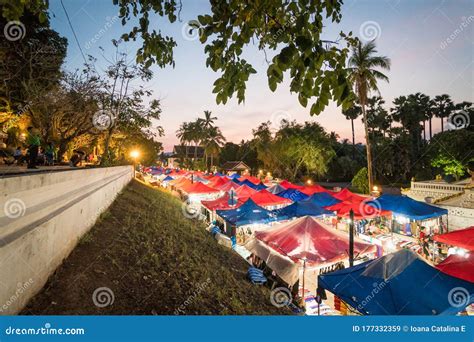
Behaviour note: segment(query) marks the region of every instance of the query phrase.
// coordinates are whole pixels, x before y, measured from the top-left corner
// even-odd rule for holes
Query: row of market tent
[[[403,196],[384,194],[377,199],[353,193],[347,189],[335,192],[318,185],[300,185],[285,181],[274,183],[264,183],[257,177],[236,175],[208,174],[192,171],[176,170],[156,172],[148,173],[162,186],[178,192],[188,201],[201,204],[207,219],[220,227],[223,233],[235,238],[242,231],[249,235],[238,242],[258,260],[269,268],[290,287],[295,286],[303,298],[308,290],[315,294],[317,288],[328,290],[363,314],[419,314],[431,308],[433,314],[452,313],[457,311],[443,304],[435,307],[425,304],[400,310],[400,300],[396,299],[395,292],[404,290],[401,279],[406,282],[404,270],[425,270],[429,274],[442,271],[443,290],[455,285],[466,288],[470,296],[474,290],[469,284],[474,279],[459,275],[460,265],[466,266],[466,262],[450,255],[436,269],[419,258],[413,250],[405,249],[389,254],[371,240],[355,237],[354,252],[358,259],[365,262],[360,265],[323,275],[324,270],[341,263],[347,264],[349,245],[349,237],[346,231],[331,227],[331,221],[352,218],[361,222],[386,218],[393,225],[397,216],[408,222],[434,220],[439,224],[442,216],[447,215],[447,210]],[[396,303],[384,313],[347,298],[353,291],[353,286],[342,283],[343,272],[357,272],[370,266],[371,271],[380,268],[385,270],[384,282],[390,285],[390,292]],[[378,278],[379,274],[361,271],[353,276]],[[382,290],[379,304],[388,300],[389,296]],[[395,273],[389,270],[395,265],[400,265]],[[305,275],[315,281],[306,280],[306,286],[301,287],[305,282]],[[363,291],[357,294],[357,298],[363,298]],[[465,301],[471,304],[474,297]],[[344,287],[348,292],[340,292]],[[472,272],[474,263],[470,264]]]

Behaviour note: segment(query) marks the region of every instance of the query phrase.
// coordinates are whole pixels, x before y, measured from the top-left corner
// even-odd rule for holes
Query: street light
[[[310,179],[308,179],[307,182],[308,185],[312,185],[312,180]]]
[[[136,164],[138,157],[139,159],[140,153],[138,150],[132,150],[130,153],[130,157],[132,158],[133,162],[134,178],[136,177]]]

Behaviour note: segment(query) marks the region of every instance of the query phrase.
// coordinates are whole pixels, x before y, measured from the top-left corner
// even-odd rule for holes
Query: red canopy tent
[[[244,199],[237,199],[237,203],[233,206],[229,205],[230,194],[226,193],[224,195],[220,197],[215,200],[207,201],[202,201],[201,204],[208,209],[212,211],[219,210],[224,210],[235,209],[241,206],[246,200]]]
[[[213,188],[218,188],[218,187],[223,185],[227,183],[229,181],[227,180],[226,180],[221,177],[217,176],[213,176],[213,177],[209,179],[209,183],[207,183],[207,185]]]
[[[253,189],[248,186],[244,184],[244,185],[239,186],[235,191],[236,194],[238,198],[248,198],[254,194],[257,193],[257,190]]]
[[[310,216],[306,216],[277,226],[263,231],[256,231],[255,237],[280,253],[287,256],[296,262],[305,258],[307,263],[316,263],[320,264],[337,262],[348,258],[349,244],[349,239],[348,234],[323,225]],[[376,246],[371,244],[366,243],[355,237],[354,246],[354,254],[359,254],[376,253]]]
[[[281,197],[273,194],[264,189],[262,189],[250,197],[257,205],[265,207],[266,206],[274,206],[290,204],[293,202],[290,199]]]
[[[449,256],[442,262],[435,267],[440,270],[440,271],[449,275],[474,283],[474,252],[470,252],[465,256],[454,254]]]
[[[287,189],[293,189],[302,190],[306,187],[303,186],[300,186],[292,183],[286,180],[284,180],[279,183],[279,184]]]
[[[366,197],[353,193],[349,190],[345,188],[339,192],[331,194],[334,196],[334,197],[342,201],[359,202],[361,201],[371,199],[367,197]]]
[[[235,189],[239,188],[239,185],[232,181],[227,181],[223,184],[218,186],[213,187],[215,188],[221,190],[219,191],[223,191],[227,192],[231,190],[235,190]]]
[[[172,181],[169,183],[173,186],[179,189],[183,188],[184,187],[192,184],[191,180],[188,179],[183,177],[183,178],[178,179],[176,182]]]
[[[351,208],[354,214],[354,219],[372,218],[380,216],[387,216],[391,215],[391,211],[383,210],[367,204],[363,201],[356,201],[352,202],[344,201],[333,205],[325,207],[325,209],[336,212],[338,217],[350,217]]]
[[[310,186],[305,186],[304,189],[300,190],[300,191],[309,196],[310,196],[316,193],[325,192],[331,194],[331,195],[334,194],[333,192],[326,189],[320,185],[319,184],[315,184]]]
[[[474,252],[474,226],[472,226],[467,228],[450,232],[443,234],[435,235],[434,238],[435,241],[446,244],[463,248]]]
[[[181,187],[182,190],[188,194],[198,194],[215,193],[220,191],[218,190],[210,187],[200,182],[194,182]]]
[[[256,185],[260,183],[260,179],[257,178],[253,176],[246,175],[241,177],[237,180],[240,182],[245,181],[243,180],[247,180],[255,184]]]

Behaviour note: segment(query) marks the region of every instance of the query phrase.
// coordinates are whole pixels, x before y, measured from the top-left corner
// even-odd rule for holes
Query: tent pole
[[[304,258],[303,261],[303,272],[302,289],[302,303],[304,307],[305,304],[304,298],[305,284],[305,270],[306,262],[306,258]]]
[[[349,264],[351,268],[354,264],[354,213],[352,209],[350,211],[349,236]]]

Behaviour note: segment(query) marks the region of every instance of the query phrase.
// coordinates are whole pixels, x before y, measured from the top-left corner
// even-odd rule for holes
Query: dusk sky
[[[339,25],[328,24],[324,31],[324,39],[336,38],[339,31],[349,32],[366,39],[376,38],[379,53],[391,57],[392,67],[388,74],[391,83],[380,83],[379,87],[389,109],[394,97],[420,91],[432,97],[446,92],[455,102],[466,101],[474,102],[474,0],[443,1],[435,0],[356,0],[344,2],[342,21]],[[187,34],[186,23],[201,14],[209,12],[208,0],[183,0],[181,21],[170,24],[162,18],[151,19],[152,27],[174,37],[178,45],[174,52],[176,66],[162,69],[153,66],[154,78],[147,86],[154,91],[154,98],[161,99],[163,113],[159,124],[164,127],[166,136],[158,140],[163,142],[165,151],[169,151],[178,141],[175,133],[182,121],[189,121],[201,116],[204,110],[211,110],[218,118],[217,123],[228,141],[238,142],[251,137],[251,130],[261,122],[288,118],[300,122],[316,120],[329,131],[334,131],[342,138],[351,138],[351,125],[341,113],[341,109],[332,104],[318,117],[309,117],[309,109],[300,105],[295,94],[289,92],[288,82],[284,82],[274,93],[268,89],[266,74],[267,66],[263,52],[251,45],[245,52],[245,57],[258,72],[248,81],[245,104],[238,105],[235,99],[224,105],[216,105],[211,85],[219,75],[205,67],[204,46]],[[109,57],[115,51],[110,39],[118,39],[125,30],[117,16],[118,8],[112,4],[112,0],[63,0],[84,53],[98,57],[98,67],[105,65],[99,47],[105,48],[105,56]],[[64,68],[70,70],[81,68],[84,62],[59,0],[50,0],[51,26],[69,41],[67,58]],[[137,41],[125,45],[132,58],[141,43]],[[363,136],[362,124],[359,120],[356,124],[356,140],[362,142]],[[434,125],[436,132],[440,127],[439,119],[435,119]]]

